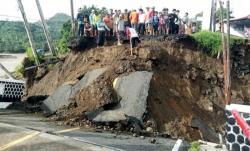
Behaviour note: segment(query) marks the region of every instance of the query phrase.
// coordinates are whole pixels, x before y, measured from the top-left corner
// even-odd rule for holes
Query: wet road
[[[58,126],[54,123],[49,121],[41,115],[31,114],[27,114],[21,111],[0,109],[0,137],[5,138],[4,141],[0,141],[0,151],[3,150],[19,151],[21,150],[26,151],[41,150],[45,151],[50,150],[65,150],[102,151],[108,150],[117,151],[124,151],[122,150],[131,151],[171,151],[175,144],[176,140],[160,138],[156,138],[157,142],[153,144],[149,142],[150,138],[145,138],[135,137],[128,135],[117,135],[110,133],[102,133],[90,132],[84,129],[77,127]]]

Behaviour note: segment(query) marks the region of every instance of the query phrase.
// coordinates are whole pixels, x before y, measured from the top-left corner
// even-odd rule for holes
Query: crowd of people
[[[118,45],[122,45],[122,40],[127,39],[131,41],[132,48],[135,47],[139,41],[140,43],[139,36],[144,35],[153,35],[176,34],[190,34],[195,31],[193,24],[187,12],[184,17],[180,17],[180,11],[175,9],[172,10],[172,12],[169,12],[168,8],[165,8],[161,11],[156,11],[154,7],[146,7],[145,12],[141,7],[138,11],[134,9],[135,10],[130,11],[126,9],[122,12],[121,10],[116,10],[110,9],[109,13],[101,14],[94,10],[89,14],[86,13],[80,8],[77,15],[78,27],[78,37],[89,36],[97,36],[97,46],[104,46],[105,36],[116,36],[118,40]]]

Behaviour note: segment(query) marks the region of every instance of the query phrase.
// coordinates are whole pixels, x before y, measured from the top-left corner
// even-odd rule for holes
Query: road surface
[[[0,135],[1,139],[0,144],[0,150],[17,151],[48,151],[46,150],[53,151],[63,150],[72,151],[76,151],[80,150],[85,151],[125,151],[165,151],[172,150],[176,144],[177,140],[168,139],[160,138],[156,138],[156,144],[153,144],[148,141],[152,138],[147,138],[135,137],[128,135],[117,135],[110,133],[103,133],[89,132],[85,130],[78,127],[57,126],[55,123],[47,121],[47,119],[40,115],[36,114],[27,114],[21,111],[16,110],[12,110],[0,109]]]

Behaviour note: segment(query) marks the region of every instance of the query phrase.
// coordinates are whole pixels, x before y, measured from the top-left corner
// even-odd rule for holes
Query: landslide
[[[147,100],[147,112],[144,119],[145,124],[149,120],[155,123],[154,131],[164,133],[173,137],[182,137],[188,140],[202,139],[215,140],[208,132],[222,132],[224,124],[223,81],[223,67],[221,61],[210,57],[198,49],[194,40],[188,36],[177,36],[175,37],[160,37],[152,39],[145,38],[139,48],[137,49],[138,53],[137,58],[130,57],[129,45],[115,46],[111,46],[100,48],[93,48],[75,53],[71,53],[66,57],[64,61],[57,64],[42,78],[38,80],[34,79],[33,85],[28,86],[27,94],[24,99],[27,101],[39,101],[39,99],[50,95],[61,85],[65,83],[76,83],[89,71],[100,68],[107,68],[103,75],[95,82],[90,86],[79,92],[76,98],[72,98],[72,103],[70,107],[63,108],[57,115],[61,119],[68,121],[79,122],[84,121],[84,113],[108,104],[105,100],[110,97],[115,98],[112,86],[114,79],[119,76],[128,74],[137,71],[151,71],[154,73],[150,84],[150,88]],[[240,101],[245,104],[249,104],[250,94],[250,80],[249,75],[240,78],[233,74],[232,83],[232,87],[233,101]],[[73,120],[77,117],[79,117],[77,121]]]

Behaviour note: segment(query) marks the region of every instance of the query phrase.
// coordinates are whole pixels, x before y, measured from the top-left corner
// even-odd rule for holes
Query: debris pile
[[[109,46],[101,48],[90,48],[84,51],[72,53],[67,56],[64,61],[57,64],[45,75],[37,80],[32,78],[33,84],[29,86],[24,100],[28,102],[42,101],[42,106],[46,115],[51,115],[54,120],[62,121],[66,124],[85,126],[96,126],[97,129],[116,131],[128,131],[135,135],[150,134],[169,136],[176,138],[182,137],[188,140],[194,140],[201,139],[214,142],[218,142],[218,136],[217,132],[222,132],[224,124],[223,81],[223,68],[221,61],[210,57],[198,50],[193,39],[188,36],[179,35],[174,37],[158,37],[154,38],[146,37],[139,48],[137,48],[137,58],[130,57],[130,49],[129,45],[125,44],[121,46]],[[245,76],[244,80],[234,75],[232,83],[233,99],[249,105],[250,98],[250,80],[249,76]]]

